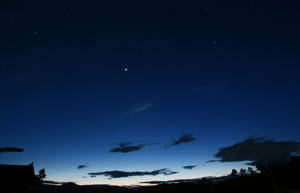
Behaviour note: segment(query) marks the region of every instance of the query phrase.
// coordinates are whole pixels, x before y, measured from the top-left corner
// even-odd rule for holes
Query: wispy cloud
[[[139,113],[145,111],[150,108],[153,104],[152,102],[149,102],[147,103],[135,105],[131,111],[132,114]]]
[[[160,169],[151,171],[131,171],[133,172],[125,171],[121,171],[117,170],[111,171],[97,172],[93,173],[89,173],[90,176],[96,176],[100,175],[107,176],[111,178],[119,178],[135,176],[145,176],[147,175],[152,176],[161,175],[159,174],[166,175],[170,175],[178,173],[178,172],[173,171],[167,168],[162,168],[164,169]]]

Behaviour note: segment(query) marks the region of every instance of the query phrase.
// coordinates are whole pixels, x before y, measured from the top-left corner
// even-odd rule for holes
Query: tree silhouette
[[[233,176],[237,176],[238,173],[236,169],[232,169],[232,171],[230,175]]]
[[[43,181],[46,177],[45,169],[41,169],[40,171],[39,169],[39,174],[37,175],[37,179],[39,183],[42,183]]]
[[[254,175],[255,173],[254,169],[252,167],[248,167],[248,170],[247,171],[249,175]]]
[[[246,175],[246,170],[247,169],[241,168],[239,172],[239,174],[243,176]]]
[[[211,181],[204,177],[205,178],[201,178],[198,182],[198,185],[204,185],[208,186],[211,185]]]

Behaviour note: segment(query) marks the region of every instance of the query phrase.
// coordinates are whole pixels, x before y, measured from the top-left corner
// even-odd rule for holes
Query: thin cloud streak
[[[187,166],[183,166],[182,168],[187,170],[191,170],[195,168],[196,167],[198,166],[194,165],[189,165]]]
[[[131,113],[134,114],[139,113],[145,111],[150,108],[153,104],[154,103],[150,102],[148,103],[137,105],[132,109]]]

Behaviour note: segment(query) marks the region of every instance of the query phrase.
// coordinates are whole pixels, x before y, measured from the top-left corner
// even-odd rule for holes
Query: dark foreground
[[[239,172],[233,170],[231,175],[220,178],[204,178],[197,180],[193,180],[189,182],[184,182],[178,183],[172,182],[168,182],[152,186],[130,187],[124,187],[104,185],[95,185],[79,186],[73,183],[65,183],[59,186],[51,185],[45,185],[32,186],[29,190],[25,190],[21,192],[36,193],[121,193],[119,192],[126,193],[201,193],[199,192],[208,193],[264,193],[300,193],[300,157],[292,157],[288,163],[284,164],[260,165],[256,166],[257,170],[242,170]],[[0,191],[4,193],[6,191]],[[8,190],[7,192],[12,192]]]
[[[213,193],[230,193],[278,193],[300,193],[300,182],[298,182],[299,186],[295,184],[290,186],[276,184],[269,178],[261,176],[244,176],[228,180],[229,181],[220,182],[213,184],[208,180],[204,179],[195,184],[187,182],[185,183],[163,184],[152,186],[129,188],[124,187],[120,187],[82,186],[78,186],[74,184],[65,184],[61,186],[46,186],[37,188],[31,191],[31,193],[97,193],[151,193]],[[300,179],[296,179],[299,181]]]

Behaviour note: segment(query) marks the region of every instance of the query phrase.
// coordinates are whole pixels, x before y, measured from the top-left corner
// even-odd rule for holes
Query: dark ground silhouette
[[[199,180],[194,180],[190,182],[182,182],[178,183],[174,182],[167,182],[152,186],[130,187],[121,187],[117,186],[101,185],[79,186],[73,183],[64,183],[60,186],[48,185],[33,186],[30,193],[48,193],[52,192],[73,193],[111,193],[115,192],[130,193],[197,193],[201,192],[206,193],[223,193],[227,192],[236,193],[291,193],[295,193],[300,192],[300,157],[292,157],[287,163],[283,164],[256,165],[256,169],[251,168],[238,170],[233,169],[231,174],[227,176],[213,179],[207,178],[203,178]]]
[[[280,164],[264,164],[256,165],[256,170],[251,167],[239,170],[233,169],[230,175],[217,178],[206,178],[181,181],[179,180],[163,182],[157,182],[158,185],[151,186],[129,187],[124,187],[105,185],[92,185],[80,186],[73,183],[64,183],[60,185],[51,185],[43,184],[42,182],[46,175],[45,170],[44,169],[40,170],[38,175],[34,174],[33,164],[27,165],[0,165],[0,192],[7,193],[53,193],[57,192],[66,193],[112,193],[116,192],[131,193],[183,193],[187,192],[192,193],[200,192],[207,193],[223,193],[225,192],[238,193],[242,192],[247,193],[293,193],[300,192],[300,156],[293,156],[288,162]]]
[[[30,187],[30,186],[37,185],[38,183],[38,178],[35,176],[33,164],[34,163],[27,165],[14,165],[0,164],[0,192],[3,193],[19,193],[28,192]]]
[[[160,193],[164,192],[177,193],[185,192],[194,193],[198,192],[219,193],[229,192],[244,193],[286,193],[290,192],[293,193],[300,192],[300,157],[292,157],[288,163],[284,164],[257,165],[257,170],[251,169],[253,168],[241,169],[239,173],[234,169],[231,175],[233,177],[223,181],[218,182],[214,182],[208,179],[204,178],[195,183],[185,182],[187,183],[169,183],[148,187],[142,188],[138,190],[129,190],[124,192],[129,193]]]

